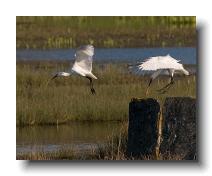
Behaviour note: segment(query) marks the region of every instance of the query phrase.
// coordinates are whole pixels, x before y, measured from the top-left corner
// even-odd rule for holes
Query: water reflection
[[[24,127],[22,128],[20,127],[16,127],[16,150],[17,154],[19,153],[23,153],[37,151],[52,151],[60,149],[62,147],[70,147],[74,150],[80,151],[83,150],[88,150],[96,147],[101,144],[105,143],[110,135],[117,134],[119,131],[122,124],[113,122],[85,123],[74,122],[68,125],[50,126]]]

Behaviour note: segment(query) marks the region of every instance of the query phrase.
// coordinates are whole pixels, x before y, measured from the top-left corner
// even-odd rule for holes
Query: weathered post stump
[[[138,157],[139,156],[143,155],[150,154],[154,151],[157,141],[157,124],[158,114],[160,110],[160,106],[156,99],[147,98],[149,99],[132,99],[129,105],[129,118],[128,137],[127,152],[128,156]]]
[[[173,156],[176,155],[183,159],[187,160],[191,160],[196,159],[196,101],[194,98],[186,97],[168,97],[165,101],[163,108],[163,138],[162,143],[160,147],[160,152],[163,154],[169,154]]]

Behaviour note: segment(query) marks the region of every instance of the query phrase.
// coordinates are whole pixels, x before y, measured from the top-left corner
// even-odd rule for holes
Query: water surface
[[[173,57],[179,60],[184,64],[196,64],[196,48],[188,47],[180,47],[176,48],[96,48],[95,50],[95,54],[94,58],[96,62],[132,62],[132,63],[136,62],[141,61],[149,57],[169,54]],[[16,52],[16,58],[18,59],[33,60],[74,60],[74,56],[76,49],[53,49],[43,50],[31,49],[27,49],[21,50],[19,48]]]
[[[68,125],[50,126],[21,127],[16,127],[16,150],[17,154],[24,153],[39,151],[48,152],[52,152],[65,147],[66,148],[72,149],[77,152],[84,152],[88,150],[94,149],[100,145],[104,145],[107,141],[109,136],[113,135],[118,134],[121,126],[121,124],[116,122],[102,122],[86,123],[74,122]]]

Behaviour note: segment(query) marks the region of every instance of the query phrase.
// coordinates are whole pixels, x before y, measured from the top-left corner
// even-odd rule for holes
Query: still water
[[[84,152],[94,149],[100,145],[104,145],[107,141],[109,136],[120,133],[121,124],[117,122],[97,122],[91,123],[73,122],[68,125],[50,126],[25,127],[16,127],[16,150],[17,154],[24,153],[39,151],[46,152],[52,152],[66,147],[76,152]]]
[[[196,64],[196,48],[188,47],[180,47],[176,48],[96,48],[95,50],[95,54],[94,58],[96,62],[132,62],[132,63],[136,62],[141,61],[149,57],[169,54],[173,57],[179,60],[184,64]],[[16,58],[18,59],[33,60],[73,60],[76,49],[59,49],[37,50],[29,49],[19,50],[19,48],[16,52]]]

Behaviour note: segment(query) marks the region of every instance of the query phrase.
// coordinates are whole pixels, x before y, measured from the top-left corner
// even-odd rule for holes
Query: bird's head
[[[59,72],[55,74],[51,79],[52,80],[58,77],[63,77],[70,76],[70,73],[64,72]]]

